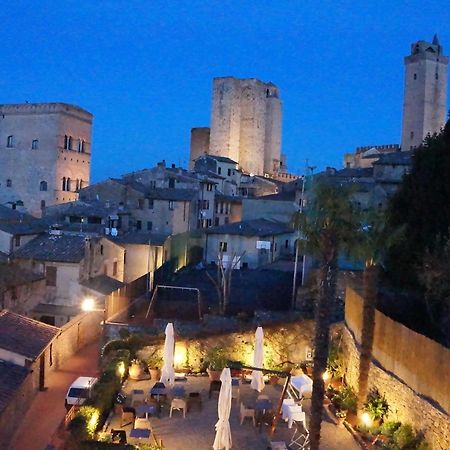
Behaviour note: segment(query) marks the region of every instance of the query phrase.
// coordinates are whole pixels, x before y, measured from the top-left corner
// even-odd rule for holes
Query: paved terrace
[[[152,429],[158,439],[162,439],[166,450],[211,450],[215,434],[215,424],[217,420],[217,408],[218,394],[214,392],[210,400],[208,396],[209,386],[209,378],[190,376],[183,382],[176,382],[176,386],[184,386],[187,394],[191,392],[201,392],[203,407],[201,411],[194,407],[183,419],[181,412],[174,410],[172,418],[168,417],[170,406],[168,402],[162,408],[160,417],[151,417],[150,420]],[[268,427],[264,426],[261,431],[253,426],[250,420],[246,418],[242,427],[239,422],[239,403],[233,399],[230,421],[233,443],[233,450],[265,450],[268,445]],[[336,425],[325,414],[322,429],[321,450],[359,450],[359,447],[346,429]],[[284,421],[280,420],[272,441],[285,440],[288,444],[295,428],[289,429]],[[149,380],[135,381],[129,380],[124,390],[129,394],[134,389],[142,389],[147,394],[155,382]],[[251,389],[249,384],[242,384],[240,390],[241,401],[250,404],[255,400],[257,393]],[[262,393],[268,396],[276,407],[282,389],[281,385],[273,386],[267,385]],[[310,401],[306,399],[302,405],[307,415],[307,423],[309,426]],[[121,429],[119,417],[115,416],[112,421],[110,428]],[[128,439],[131,424],[121,428],[126,430]],[[131,403],[131,395],[127,396],[127,404]],[[131,439],[129,443],[137,443]]]

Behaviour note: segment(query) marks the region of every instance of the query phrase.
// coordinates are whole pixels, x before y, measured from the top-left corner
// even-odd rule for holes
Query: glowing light
[[[367,412],[366,412],[362,414],[361,419],[364,424],[364,425],[369,426],[373,425],[372,424],[372,420],[370,416]]]
[[[181,342],[177,342],[175,345],[174,360],[174,366],[177,367],[185,367],[187,362],[187,349],[185,343]]]
[[[90,312],[88,311],[93,311],[95,308],[95,302],[93,298],[88,297],[84,299],[81,306],[83,311]]]
[[[330,379],[330,375],[328,371],[325,371],[322,376],[323,380],[326,381]]]
[[[87,427],[91,435],[93,436],[98,425],[100,415],[98,410],[95,410],[92,414],[92,415],[87,424]]]
[[[123,378],[125,374],[125,365],[123,361],[118,364],[118,366],[117,371],[120,377]]]

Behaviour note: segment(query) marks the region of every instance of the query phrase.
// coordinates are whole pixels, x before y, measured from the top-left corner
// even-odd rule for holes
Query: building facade
[[[0,104],[0,204],[23,205],[28,212],[40,217],[42,209],[47,206],[77,199],[79,189],[88,185],[90,177],[92,114],[79,107],[62,103],[50,103],[34,104]]]
[[[443,49],[436,35],[432,42],[419,41],[411,45],[411,55],[405,57],[405,79],[402,135],[401,146],[403,151],[407,151],[419,146],[427,135],[439,132],[445,123],[447,111],[447,90],[448,68],[448,57],[444,56]]]

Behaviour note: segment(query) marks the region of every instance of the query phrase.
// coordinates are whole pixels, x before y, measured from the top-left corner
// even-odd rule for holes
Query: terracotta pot
[[[208,368],[207,371],[209,378],[212,381],[220,381],[221,372],[223,371],[217,370],[213,370]]]
[[[161,376],[161,370],[157,368],[149,368],[149,369],[151,380],[159,381],[159,380]]]
[[[132,363],[129,368],[129,378],[134,380],[138,380],[142,378],[144,373],[143,366],[142,368],[141,364],[136,363]]]

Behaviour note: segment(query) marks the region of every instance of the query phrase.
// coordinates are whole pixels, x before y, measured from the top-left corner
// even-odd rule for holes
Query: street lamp
[[[86,312],[91,312],[96,310],[95,307],[95,300],[91,297],[86,297],[82,302],[81,309]]]

